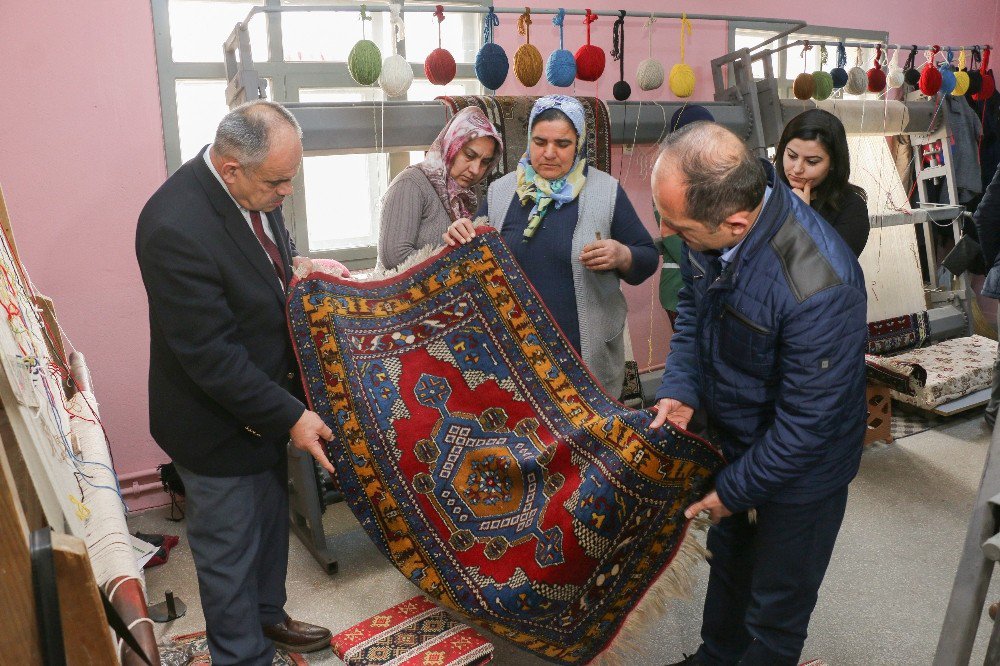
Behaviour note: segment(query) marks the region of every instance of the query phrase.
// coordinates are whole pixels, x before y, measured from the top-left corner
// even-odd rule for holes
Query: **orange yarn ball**
[[[537,84],[541,77],[543,72],[543,61],[540,53],[536,47],[528,42],[519,47],[514,56],[514,72],[517,79],[526,87],[531,87]]]
[[[815,91],[815,82],[811,73],[800,73],[793,82],[793,93],[796,98],[800,100],[807,100],[811,98]]]
[[[605,54],[604,50],[591,44],[585,44],[579,48],[575,55],[577,70],[577,79],[584,81],[597,81],[603,73],[605,68]]]
[[[455,59],[449,51],[443,48],[437,48],[432,51],[425,60],[424,67],[425,74],[429,82],[435,85],[445,85],[451,82],[454,78],[456,74],[457,68]]]

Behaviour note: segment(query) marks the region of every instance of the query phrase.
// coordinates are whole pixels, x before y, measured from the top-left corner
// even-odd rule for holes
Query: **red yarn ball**
[[[596,46],[589,44],[585,44],[579,48],[575,55],[576,65],[577,69],[576,78],[583,81],[597,81],[603,73],[605,68],[605,54],[604,50]]]
[[[457,69],[455,59],[449,51],[443,48],[436,48],[427,57],[424,64],[424,71],[427,78],[430,83],[436,85],[446,85],[454,79]]]
[[[940,90],[942,82],[942,76],[936,66],[929,64],[924,66],[919,81],[919,88],[924,95],[933,96]]]
[[[876,93],[882,92],[886,87],[886,72],[880,69],[872,68],[867,71],[868,84],[867,88],[869,92]]]
[[[982,83],[979,92],[973,95],[973,99],[977,101],[984,101],[992,97],[996,89],[996,83],[991,69],[989,72],[981,72]]]

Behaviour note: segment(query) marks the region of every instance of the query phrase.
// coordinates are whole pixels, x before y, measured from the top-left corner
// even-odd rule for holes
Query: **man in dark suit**
[[[333,435],[319,416],[305,407],[286,320],[285,297],[294,253],[279,209],[302,160],[301,131],[292,114],[278,104],[259,100],[234,109],[220,122],[214,143],[175,172],[148,201],[139,218],[135,248],[149,302],[150,338],[149,410],[152,436],[175,463],[185,484],[189,539],[196,566],[210,652],[215,664],[271,664],[275,644],[300,652],[326,647],[331,633],[323,628],[290,619],[284,612],[288,543],[288,504],[285,449],[288,441],[311,454],[331,472],[322,444]]]

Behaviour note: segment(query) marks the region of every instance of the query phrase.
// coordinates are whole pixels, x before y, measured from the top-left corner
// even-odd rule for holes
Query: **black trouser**
[[[263,636],[261,626],[284,621],[285,587],[289,541],[288,492],[285,458],[275,468],[256,474],[231,477],[213,477],[197,474],[177,465],[184,483],[188,539],[196,568],[212,664],[271,665],[274,654],[274,644]]]
[[[703,643],[698,652],[701,662],[709,666],[739,664],[746,666],[796,666],[805,640],[810,616],[816,604],[818,590],[825,574],[846,508],[847,486],[824,499],[806,504],[769,503],[758,508],[756,524],[750,524],[746,512],[726,518],[710,529],[707,541],[711,569],[701,631]]]

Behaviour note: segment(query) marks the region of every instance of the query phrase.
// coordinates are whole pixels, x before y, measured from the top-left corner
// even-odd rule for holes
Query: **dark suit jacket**
[[[252,474],[273,466],[284,456],[289,430],[305,410],[286,318],[285,297],[274,269],[241,212],[205,163],[202,153],[179,168],[149,200],[139,216],[135,250],[149,301],[150,339],[149,404],[151,434],[160,446],[175,461],[200,475],[225,476]],[[279,209],[267,215],[290,277],[291,245]]]

